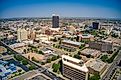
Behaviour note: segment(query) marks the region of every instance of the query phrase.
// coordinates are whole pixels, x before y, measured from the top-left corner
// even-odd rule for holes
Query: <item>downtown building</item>
[[[88,80],[88,71],[89,73],[88,69],[82,60],[81,60],[74,58],[71,57],[66,55],[62,55],[62,72],[63,76],[64,76],[72,80]]]
[[[52,16],[52,28],[59,28],[59,16],[54,14]]]
[[[21,42],[28,39],[28,34],[27,29],[26,31],[23,27],[22,30],[20,27],[17,31],[17,40]]]
[[[99,22],[92,22],[92,25],[93,29],[99,29]]]
[[[96,49],[102,51],[112,51],[112,48],[113,44],[108,42],[105,42],[99,41],[97,42],[90,42],[89,44],[89,48]]]

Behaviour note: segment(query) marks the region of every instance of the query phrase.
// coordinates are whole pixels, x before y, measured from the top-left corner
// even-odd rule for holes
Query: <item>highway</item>
[[[105,74],[102,78],[101,80],[110,80],[113,74],[113,73],[117,67],[117,66],[121,60],[121,49],[118,54],[111,65],[110,66]]]
[[[7,45],[1,41],[0,40],[0,45],[3,46],[14,53],[15,54],[21,55],[21,56],[27,60],[28,60],[29,64],[35,65],[36,66],[36,70],[37,69],[42,73],[49,77],[53,80],[65,80],[61,78],[56,76],[56,75],[51,72],[45,68],[39,65],[38,65],[35,63],[31,61],[25,57],[23,56],[19,53],[12,49]],[[42,70],[42,71],[41,72],[41,70]]]

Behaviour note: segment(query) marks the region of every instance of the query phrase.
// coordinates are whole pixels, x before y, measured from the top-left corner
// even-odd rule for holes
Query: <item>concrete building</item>
[[[17,38],[19,42],[20,40],[20,42],[28,39],[27,30],[26,31],[23,27],[23,29],[19,28],[17,31]]]
[[[98,59],[91,59],[85,63],[89,70],[89,73],[93,74],[97,73],[96,74],[102,75],[103,73],[107,68],[107,64]]]
[[[88,56],[92,56],[90,57],[97,58],[99,55],[100,57],[101,52],[97,50],[87,48],[81,51],[81,55]]]
[[[72,80],[88,80],[88,69],[82,60],[80,60],[70,57],[66,55],[62,55],[62,74],[66,77]]]
[[[112,43],[104,42],[100,41],[98,42],[90,42],[89,44],[89,48],[96,49],[102,51],[112,51]]]
[[[81,34],[76,37],[80,40],[78,41],[94,41],[94,36],[90,34]]]
[[[58,28],[59,26],[59,16],[54,14],[52,16],[52,28]]]
[[[30,39],[33,40],[36,38],[36,34],[35,31],[31,31],[30,34]]]
[[[73,47],[77,47],[78,48],[82,45],[84,45],[84,43],[72,41],[70,40],[63,40],[62,43],[64,45]]]

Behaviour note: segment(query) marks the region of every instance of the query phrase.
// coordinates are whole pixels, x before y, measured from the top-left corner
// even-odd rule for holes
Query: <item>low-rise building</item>
[[[81,34],[76,37],[79,38],[79,41],[94,41],[94,36],[90,34]]]
[[[17,72],[17,68],[14,64],[10,64],[6,61],[4,61],[0,60],[0,79],[3,80],[7,80],[8,76],[15,72]]]
[[[100,56],[101,52],[97,50],[93,49],[85,48],[87,49],[85,49],[81,51],[81,55],[89,56],[89,55],[95,58],[99,56]]]
[[[102,51],[112,51],[112,48],[113,44],[108,42],[105,42],[99,41],[97,42],[90,42],[89,44],[89,48],[96,49]]]
[[[82,60],[81,60],[74,58],[71,57],[66,55],[62,55],[62,74],[66,77],[72,80],[88,80],[88,69]]]
[[[84,45],[84,43],[72,41],[70,40],[63,40],[62,43],[64,45],[75,47],[79,48],[81,45]]]
[[[107,64],[98,59],[90,59],[90,60],[86,62],[86,66],[88,67],[89,71],[89,73],[93,74],[97,73],[96,74],[102,75],[103,73],[107,68]]]

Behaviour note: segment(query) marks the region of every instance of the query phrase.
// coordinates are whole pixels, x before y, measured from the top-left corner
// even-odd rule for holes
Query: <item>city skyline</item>
[[[52,1],[46,0],[24,0],[1,0],[0,7],[0,12],[1,10],[0,17],[1,18],[8,18],[25,17],[51,17],[53,13],[55,14],[59,14],[61,18],[62,17],[86,17],[103,18],[116,18],[121,19],[121,11],[120,0],[112,0],[108,1],[102,0],[101,1],[97,0],[89,0],[91,1],[85,0],[50,0]]]

